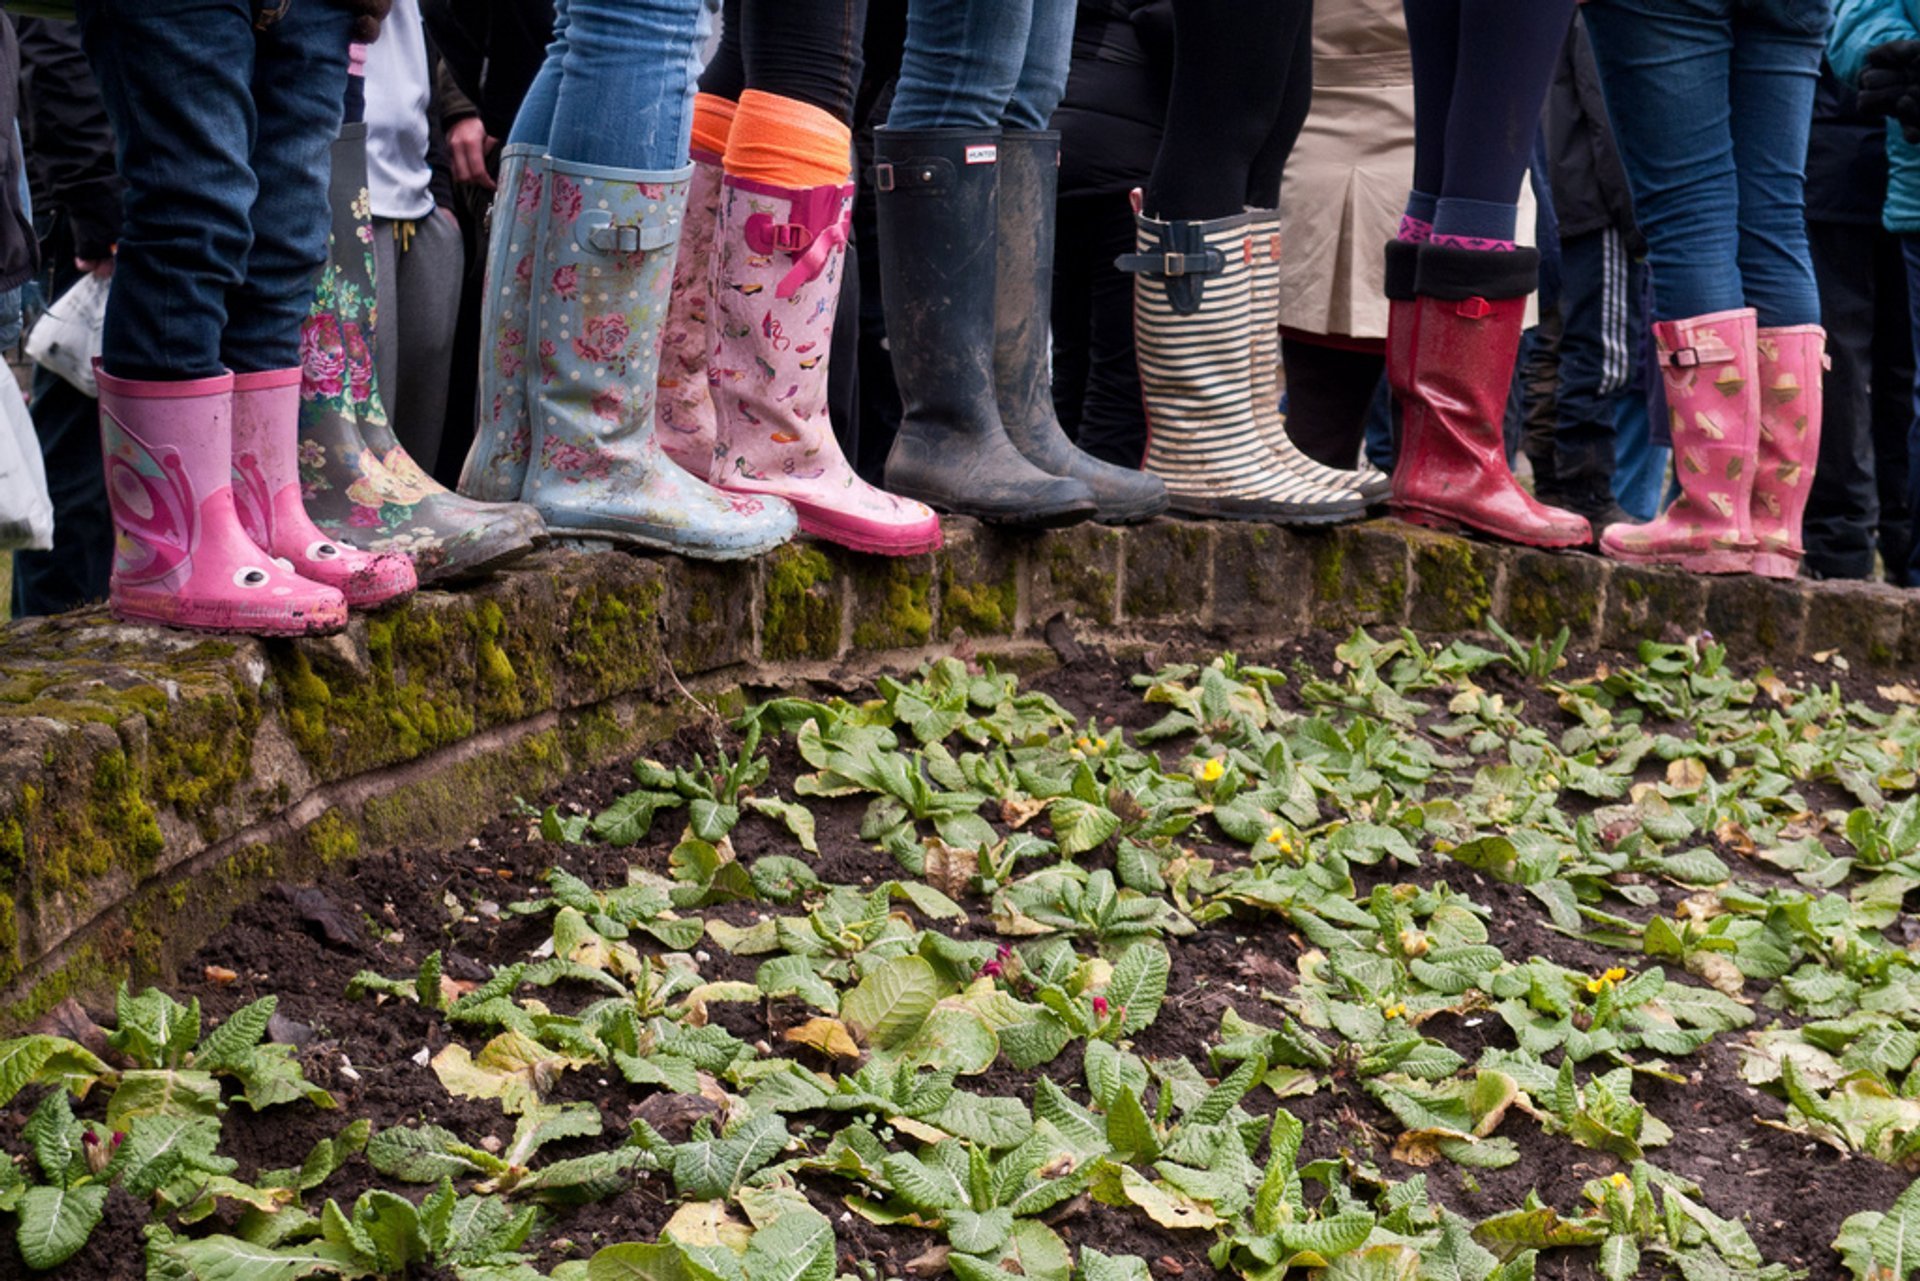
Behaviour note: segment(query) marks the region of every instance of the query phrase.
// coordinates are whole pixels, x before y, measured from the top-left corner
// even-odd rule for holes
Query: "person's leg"
[[[1354,351],[1307,341],[1290,333],[1282,342],[1288,400],[1287,432],[1303,453],[1326,467],[1352,470],[1360,453],[1366,422],[1384,368],[1384,357],[1376,352]]]
[[[547,148],[567,57],[570,0],[554,0],[554,24],[545,59],[522,101],[507,139],[507,144],[522,144],[543,153]]]
[[[1533,151],[1541,109],[1571,23],[1574,0],[1461,0],[1458,55],[1446,125],[1444,165],[1432,233],[1440,243],[1475,249],[1505,249],[1514,246],[1520,189]]]
[[[194,380],[221,375],[221,334],[227,322],[227,293],[244,279],[252,233],[250,215],[258,188],[249,160],[254,127],[252,5],[246,0],[82,0],[76,9],[82,36],[116,139],[119,172],[127,183],[125,218],[116,254],[116,277],[102,336],[102,366],[115,377],[138,380]]]
[[[1639,336],[1629,329],[1631,272],[1625,240],[1620,231],[1610,228],[1593,233],[1562,238],[1561,312],[1565,323],[1560,345],[1560,381],[1554,443],[1558,502],[1596,522],[1596,534],[1624,515],[1614,501],[1615,398],[1633,379]]]
[[[1085,234],[1085,250],[1092,262],[1087,304],[1090,310],[1087,384],[1076,439],[1077,447],[1102,461],[1125,467],[1139,467],[1146,451],[1147,436],[1135,340],[1132,278],[1114,265],[1116,259],[1135,248],[1135,221],[1127,195],[1114,193],[1086,198],[1093,207]]]
[[[1913,542],[1913,519],[1907,496],[1908,452],[1907,431],[1912,415],[1912,390],[1915,380],[1915,353],[1911,330],[1909,290],[1900,236],[1875,228],[1876,316],[1872,363],[1871,429],[1880,517],[1876,537],[1881,561],[1889,581],[1900,582]]]
[[[1311,0],[1259,0],[1252,13],[1247,0],[1174,0],[1175,41],[1173,83],[1161,145],[1145,193],[1143,213],[1161,221],[1202,221],[1237,215],[1247,207],[1253,166],[1275,134],[1289,100],[1287,75],[1296,66],[1295,46],[1311,19]]]
[[[1804,521],[1806,564],[1813,573],[1822,578],[1868,578],[1873,573],[1875,529],[1879,522],[1870,415],[1875,308],[1875,242],[1868,227],[1816,221],[1806,229],[1821,301],[1821,321],[1828,333],[1831,367],[1826,384],[1819,461]]]
[[[379,322],[373,329],[371,344],[375,384],[403,446],[417,459],[433,457],[413,448],[404,419],[399,416],[396,402],[401,360],[400,277],[398,261],[402,255],[396,231],[400,223],[375,216],[371,222],[375,313]]]
[[[1279,111],[1267,139],[1250,164],[1245,204],[1250,208],[1275,209],[1285,167],[1310,111],[1313,97],[1313,57],[1312,0],[1304,0],[1297,7],[1305,14],[1293,34],[1290,56],[1286,62]]]
[[[1744,308],[1748,300],[1739,265],[1739,189],[1732,130],[1730,0],[1589,0],[1584,13],[1640,224],[1647,237],[1655,297],[1655,320],[1677,320]]]
[[[411,237],[397,248],[397,306],[378,330],[383,340],[388,331],[396,332],[400,363],[393,382],[382,378],[380,386],[391,389],[391,411],[403,445],[418,459],[437,458],[444,428],[460,289],[466,259],[460,231],[449,210],[437,210],[415,223]]]
[[[571,164],[656,173],[676,173],[685,166],[691,122],[692,66],[700,0],[569,0],[560,77],[546,149],[553,159]]]
[[[1819,324],[1820,296],[1808,245],[1804,194],[1805,158],[1831,6],[1823,0],[1757,0],[1735,20],[1730,92],[1733,149],[1739,189],[1739,264],[1746,304],[1755,308],[1761,330]]]
[[[1093,311],[1092,302],[1093,279],[1100,266],[1095,234],[1103,196],[1096,194],[1061,196],[1057,202],[1058,243],[1053,261],[1050,324],[1052,351],[1051,396],[1058,421],[1069,438],[1078,442],[1090,377]]]
[[[1047,130],[1064,94],[1070,69],[1075,6],[1064,3],[1048,3],[1038,0],[1033,6],[1026,51],[1019,78],[1001,120],[1007,132]]]
[[[1671,451],[1651,443],[1651,413],[1648,398],[1639,390],[1629,389],[1617,395],[1613,400],[1615,460],[1613,490],[1615,499],[1628,516],[1637,521],[1651,520],[1657,513]]]
[[[909,0],[906,39],[899,76],[886,125],[887,130],[965,129],[992,130],[1000,128],[1026,69],[1036,0]]]
[[[1413,184],[1398,236],[1406,242],[1425,242],[1430,236],[1445,172],[1447,129],[1459,61],[1462,0],[1404,0],[1404,9],[1412,66],[1415,113],[1415,151]]]
[[[42,455],[55,524],[55,544],[50,550],[14,553],[14,617],[54,614],[107,598],[114,540],[101,464],[98,403],[47,369],[36,367],[33,374],[31,414]]]

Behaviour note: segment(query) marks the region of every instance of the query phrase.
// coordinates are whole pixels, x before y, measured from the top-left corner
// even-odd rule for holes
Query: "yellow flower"
[[[1587,990],[1590,994],[1597,995],[1604,990],[1624,980],[1627,976],[1627,972],[1624,968],[1614,967],[1605,971],[1600,975],[1588,981],[1586,985]]]
[[[1085,750],[1091,748],[1092,744],[1088,737],[1083,735],[1076,740],[1076,747]]]
[[[1608,1181],[1614,1188],[1623,1189],[1630,1185],[1630,1179],[1625,1174],[1616,1172],[1609,1177]]]
[[[1624,968],[1614,967],[1605,971],[1603,977],[1610,982],[1617,982],[1624,981],[1627,976],[1627,972]]]
[[[1202,781],[1210,783],[1218,781],[1223,775],[1225,771],[1225,765],[1217,758],[1209,758],[1200,769],[1200,777]]]
[[[1603,990],[1604,984],[1601,979],[1597,978],[1588,980],[1585,986],[1588,993],[1592,995],[1597,995]]]
[[[1103,737],[1098,737],[1093,740],[1094,750],[1104,751],[1107,747],[1107,740]]]
[[[1283,854],[1292,854],[1294,847],[1285,830],[1279,827],[1274,827],[1265,838],[1267,843],[1274,846]]]
[[[1385,1009],[1384,1014],[1387,1019],[1398,1019],[1404,1017],[1406,1013],[1406,1006],[1402,1003],[1397,1003]]]

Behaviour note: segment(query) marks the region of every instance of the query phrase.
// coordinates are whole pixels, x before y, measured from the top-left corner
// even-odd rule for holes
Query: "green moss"
[[[1603,612],[1603,580],[1587,558],[1524,556],[1513,563],[1509,576],[1505,624],[1512,633],[1523,640],[1554,636],[1562,625],[1568,626],[1574,635],[1590,637]]]
[[[574,594],[560,651],[577,684],[599,698],[647,689],[658,669],[658,615],[662,586],[657,579],[624,590],[593,585],[582,587]]]
[[[941,624],[943,635],[957,629],[971,636],[1011,634],[1016,624],[1019,602],[1017,567],[1012,554],[982,544],[987,535],[977,535],[972,539],[951,543],[941,557]]]
[[[922,561],[890,560],[880,569],[861,568],[855,571],[855,621],[852,642],[856,650],[869,651],[924,645],[932,632],[933,619],[931,599],[932,574]]]
[[[819,550],[791,543],[767,558],[762,635],[763,656],[771,661],[833,658],[838,654],[841,631],[841,606],[831,563]]]
[[[273,849],[266,844],[257,842],[248,844],[227,857],[216,870],[216,876],[229,887],[242,888],[273,875],[277,869],[277,862]]]
[[[1049,536],[1046,563],[1052,598],[1071,602],[1086,611],[1087,617],[1105,623],[1113,618],[1119,585],[1117,572],[1097,566],[1114,563],[1113,536],[1102,529]]]
[[[1416,630],[1441,631],[1478,626],[1492,610],[1492,593],[1472,544],[1463,539],[1422,533],[1411,539],[1417,592],[1414,601]]]
[[[329,866],[351,860],[359,855],[361,847],[358,833],[351,824],[336,812],[330,811],[317,818],[304,829],[303,834],[308,851],[322,864]]]

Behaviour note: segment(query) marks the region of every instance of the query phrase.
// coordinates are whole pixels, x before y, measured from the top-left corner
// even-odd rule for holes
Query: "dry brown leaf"
[[[948,1270],[951,1247],[942,1245],[931,1247],[902,1265],[904,1271],[913,1277],[925,1279],[938,1276]]]
[[[1891,703],[1910,706],[1920,706],[1920,690],[1909,684],[1899,683],[1900,684],[1878,686],[1876,691],[1881,698]]]
[[[1669,785],[1678,788],[1688,790],[1698,790],[1706,784],[1708,777],[1706,767],[1698,758],[1684,757],[1670,762],[1666,771],[1666,778]]]
[[[1001,801],[1000,811],[1002,820],[1011,830],[1018,831],[1047,809],[1047,803],[1044,799],[1028,797],[1016,799],[1011,798]]]
[[[203,974],[206,980],[220,986],[226,986],[236,982],[239,976],[235,971],[224,967],[213,965],[204,966]]]
[[[951,899],[957,899],[965,895],[979,866],[979,854],[949,845],[938,837],[929,837],[923,844],[923,879],[931,886]]]
[[[1717,891],[1703,890],[1687,896],[1675,907],[1675,918],[1704,922],[1725,914],[1726,910]]]
[[[1733,960],[1722,953],[1699,951],[1688,956],[1686,962],[1687,970],[1727,996],[1741,997],[1744,987],[1745,977]]]
[[[854,1060],[861,1058],[861,1050],[849,1029],[839,1019],[816,1017],[785,1031],[782,1036],[788,1041],[809,1047],[830,1056]]]

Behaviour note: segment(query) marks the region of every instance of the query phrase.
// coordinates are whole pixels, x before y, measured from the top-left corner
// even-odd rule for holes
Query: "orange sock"
[[[717,157],[724,156],[728,148],[730,134],[738,108],[736,103],[725,98],[704,93],[695,94],[691,136],[691,150]]]
[[[807,189],[847,183],[850,176],[851,131],[835,117],[813,105],[750,89],[740,99],[725,152],[724,170],[728,175],[789,189]]]

